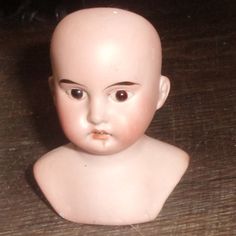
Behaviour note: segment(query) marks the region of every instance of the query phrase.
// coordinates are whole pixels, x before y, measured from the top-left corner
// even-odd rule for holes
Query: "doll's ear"
[[[170,82],[168,78],[169,77],[163,76],[161,75],[159,83],[159,94],[157,104],[156,110],[157,108],[157,110],[161,108],[165,101],[169,93],[170,89]]]
[[[50,90],[53,97],[54,102],[55,104],[55,87],[54,80],[53,76],[49,76],[48,81]]]

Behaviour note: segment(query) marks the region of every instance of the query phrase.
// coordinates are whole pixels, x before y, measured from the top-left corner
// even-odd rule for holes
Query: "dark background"
[[[167,0],[147,1],[32,1],[9,1],[0,1],[0,235],[30,236],[35,235],[53,236],[92,235],[99,236],[174,235],[227,236],[236,235],[236,77],[236,44],[236,1],[232,0],[187,1]],[[62,219],[50,209],[32,178],[32,165],[41,155],[66,142],[59,125],[48,87],[47,78],[51,73],[49,57],[49,44],[51,35],[57,21],[70,12],[79,9],[94,6],[112,6],[131,10],[142,15],[152,22],[159,32],[163,48],[163,74],[170,78],[172,86],[170,95],[165,105],[156,115],[147,132],[151,136],[181,147],[191,155],[190,165],[185,175],[168,199],[162,211],[155,221],[143,224],[126,226],[100,226],[75,224]]]

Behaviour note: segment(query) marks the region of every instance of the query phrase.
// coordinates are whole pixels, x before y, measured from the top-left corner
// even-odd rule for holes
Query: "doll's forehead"
[[[113,49],[111,47],[112,43],[118,45],[125,47],[129,47],[131,52],[137,51],[141,52],[151,48],[154,51],[161,57],[161,49],[160,40],[157,32],[153,26],[146,19],[139,15],[125,10],[113,8],[91,8],[78,11],[71,14],[66,17],[59,23],[54,32],[51,43],[51,55],[53,60],[57,55],[60,56],[60,51],[67,50],[80,49],[86,46],[94,48],[104,48],[105,51]],[[105,49],[104,45],[108,45]]]
[[[93,78],[97,80],[103,79],[112,76],[117,78],[117,82],[121,80],[129,81],[129,77],[133,79],[137,75],[148,77],[153,76],[154,72],[160,73],[161,63],[161,48],[159,36],[154,27],[144,18],[134,13],[119,9],[111,8],[93,8],[78,11],[69,15],[62,20],[56,28],[53,35],[51,45],[51,58],[54,75],[56,72],[61,78],[74,80],[72,78]]]

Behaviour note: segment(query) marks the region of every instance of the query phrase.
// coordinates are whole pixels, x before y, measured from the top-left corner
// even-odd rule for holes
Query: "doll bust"
[[[52,76],[48,79],[62,128],[70,143],[55,149],[46,154],[37,161],[34,166],[34,173],[36,181],[47,199],[54,209],[61,217],[77,223],[111,225],[122,225],[146,222],[156,218],[166,200],[181,178],[187,168],[189,158],[187,154],[178,148],[147,136],[145,132],[155,113],[164,103],[168,95],[170,87],[169,79],[161,74],[161,46],[158,34],[153,26],[144,18],[134,13],[124,10],[112,8],[92,8],[78,11],[66,16],[57,26],[52,36],[51,47]]]

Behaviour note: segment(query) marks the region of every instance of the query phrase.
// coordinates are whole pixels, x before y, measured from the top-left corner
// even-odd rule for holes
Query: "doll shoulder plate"
[[[146,151],[150,160],[150,163],[153,163],[154,168],[162,169],[166,172],[171,172],[175,173],[181,177],[183,175],[187,168],[189,164],[190,157],[189,156],[186,152],[179,148],[167,143],[148,137],[147,136],[147,140]]]

